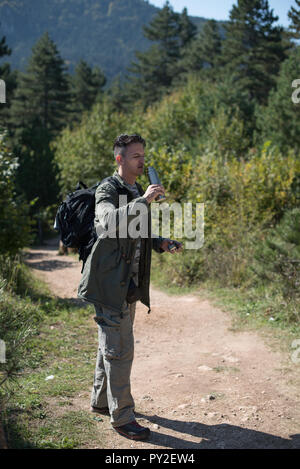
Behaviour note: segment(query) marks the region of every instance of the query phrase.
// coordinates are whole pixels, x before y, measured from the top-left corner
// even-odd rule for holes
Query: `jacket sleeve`
[[[118,202],[119,194],[111,185],[106,183],[98,187],[95,194],[95,226],[98,237],[105,232],[108,236],[114,234],[112,233],[119,231],[123,226],[125,231],[126,226],[130,223],[130,221],[139,216],[142,207],[146,208],[144,213],[148,213],[148,209],[149,205],[146,199],[142,196],[135,199],[128,203],[118,207]]]

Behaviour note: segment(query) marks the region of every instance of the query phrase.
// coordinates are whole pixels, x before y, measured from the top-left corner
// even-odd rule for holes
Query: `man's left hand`
[[[174,240],[168,239],[166,239],[161,243],[160,248],[167,252],[169,252],[172,254],[180,252],[183,250],[182,243],[179,242]],[[176,250],[172,251],[169,250],[168,245],[171,243],[175,243],[176,247]]]

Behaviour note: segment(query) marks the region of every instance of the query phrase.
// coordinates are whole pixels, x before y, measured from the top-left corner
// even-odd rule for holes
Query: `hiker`
[[[159,184],[148,185],[145,193],[136,181],[137,177],[143,174],[145,140],[137,134],[131,135],[122,134],[115,140],[113,148],[118,170],[111,176],[102,181],[95,192],[95,226],[98,237],[85,264],[78,292],[79,297],[94,304],[96,313],[95,320],[98,326],[99,345],[91,401],[91,412],[110,415],[111,426],[120,434],[134,440],[142,440],[148,438],[150,434],[149,428],[142,427],[135,421],[134,404],[130,386],[130,376],[134,352],[133,324],[135,315],[136,303],[139,299],[150,310],[149,285],[150,281],[151,249],[153,248],[159,253],[172,252],[169,248],[170,242],[175,244],[177,252],[182,251],[182,244],[177,241],[151,235],[151,214],[150,205],[159,194],[164,194],[164,187]],[[129,224],[139,216],[139,209],[143,208],[145,224],[148,230],[147,236],[131,237],[127,230],[125,236],[121,237],[121,230],[124,220]],[[114,230],[116,234],[110,237]]]

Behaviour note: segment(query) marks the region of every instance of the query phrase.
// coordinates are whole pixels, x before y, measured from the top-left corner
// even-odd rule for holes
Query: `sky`
[[[222,20],[229,20],[229,13],[233,4],[237,4],[237,1],[231,0],[169,0],[170,5],[173,7],[174,11],[181,12],[184,7],[186,7],[189,15],[192,16],[198,16],[211,19]],[[289,24],[287,13],[291,6],[295,6],[295,0],[269,0],[270,8],[274,10],[275,15],[279,17],[278,23],[285,27]],[[149,3],[159,7],[161,7],[165,4],[165,0],[149,0]]]

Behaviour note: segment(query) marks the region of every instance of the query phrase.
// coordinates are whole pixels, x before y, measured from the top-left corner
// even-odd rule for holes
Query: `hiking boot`
[[[107,407],[102,407],[100,408],[91,406],[90,409],[90,410],[92,413],[96,413],[104,415],[110,415],[109,410],[109,408]]]
[[[140,426],[135,420],[131,422],[122,426],[116,427],[113,428],[121,435],[133,440],[143,440],[147,439],[150,435],[150,428]]]

